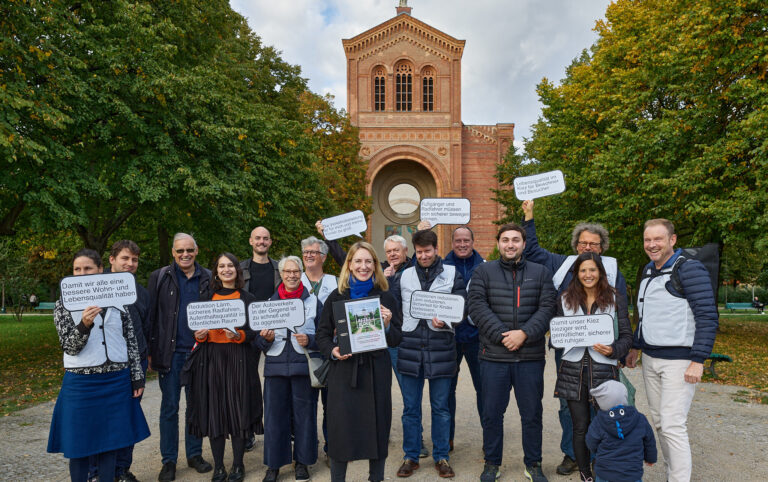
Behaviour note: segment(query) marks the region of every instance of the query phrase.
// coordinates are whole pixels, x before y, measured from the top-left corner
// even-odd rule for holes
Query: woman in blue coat
[[[316,321],[322,311],[322,305],[302,284],[301,279],[303,268],[301,260],[295,256],[289,256],[279,260],[278,269],[282,282],[270,300],[301,299],[304,305],[305,323],[293,333],[284,328],[275,330],[263,330],[256,336],[256,345],[265,353],[264,378],[264,462],[268,467],[264,482],[273,482],[277,480],[279,469],[295,460],[295,481],[310,480],[308,466],[316,463],[318,454],[317,443],[317,406],[318,390],[311,386],[305,350],[313,357],[320,357],[315,341]],[[291,434],[294,435],[293,451],[291,447]]]

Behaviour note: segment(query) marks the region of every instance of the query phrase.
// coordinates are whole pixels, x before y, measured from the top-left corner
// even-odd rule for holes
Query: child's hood
[[[637,410],[631,406],[621,406],[621,405],[608,410],[599,412],[597,419],[603,429],[613,437],[622,439],[628,436],[636,427],[640,420]]]

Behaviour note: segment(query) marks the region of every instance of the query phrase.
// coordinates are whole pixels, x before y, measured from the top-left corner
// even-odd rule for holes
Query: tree
[[[597,22],[598,41],[571,64],[559,86],[544,78],[537,90],[544,109],[525,148],[525,157],[533,160],[527,170],[537,173],[561,168],[566,177],[567,192],[536,204],[539,235],[548,246],[566,248],[563,227],[584,220],[603,222],[612,232],[611,254],[635,269],[647,261],[639,247],[644,220],[656,217],[670,218],[678,227],[679,245],[698,245],[708,242],[747,242],[754,251],[768,247],[768,134],[768,83],[765,78],[768,70],[768,5],[756,0],[690,2],[681,0],[618,1],[607,7],[606,20]]]

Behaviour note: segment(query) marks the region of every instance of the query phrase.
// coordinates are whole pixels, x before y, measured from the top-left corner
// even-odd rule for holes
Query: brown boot
[[[438,473],[441,478],[451,478],[455,476],[455,474],[453,470],[446,459],[441,459],[439,462],[435,463],[435,467]]]
[[[402,464],[397,473],[397,477],[409,477],[413,474],[415,470],[419,469],[419,463],[412,461],[408,459],[405,459]]]

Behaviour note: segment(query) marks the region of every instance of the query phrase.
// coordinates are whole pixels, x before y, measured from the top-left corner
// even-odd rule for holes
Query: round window
[[[401,183],[393,187],[388,194],[388,204],[393,211],[399,215],[404,216],[412,215],[419,207],[421,198],[418,190],[413,185],[405,183]]]

